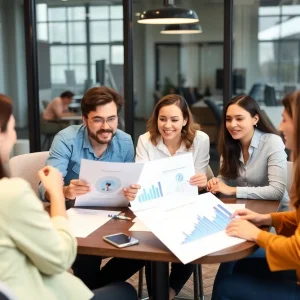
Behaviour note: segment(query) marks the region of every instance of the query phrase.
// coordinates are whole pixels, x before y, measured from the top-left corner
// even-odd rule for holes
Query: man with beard
[[[82,159],[88,159],[97,161],[114,162],[134,162],[134,148],[131,136],[118,129],[118,114],[124,102],[123,98],[116,92],[109,88],[103,86],[89,89],[82,98],[81,107],[83,125],[73,125],[59,132],[55,137],[52,144],[46,164],[55,167],[62,173],[64,180],[64,184],[63,191],[68,205],[72,204],[78,195],[82,195],[90,191],[90,187],[88,183],[79,179],[80,163]],[[72,267],[75,276],[79,277],[90,289],[95,289],[101,287],[114,281],[124,281],[128,279],[144,265],[144,261],[115,258],[111,259],[100,271],[101,257],[78,254],[76,259]],[[129,200],[134,200],[139,187],[141,186],[134,184],[122,191],[123,195]],[[40,183],[39,190],[40,197],[43,201],[47,201],[48,195]]]

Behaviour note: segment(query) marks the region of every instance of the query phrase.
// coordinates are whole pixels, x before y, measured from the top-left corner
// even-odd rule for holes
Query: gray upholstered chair
[[[38,177],[37,172],[44,167],[49,154],[48,150],[43,152],[38,152],[20,155],[12,157],[9,162],[9,166],[10,172],[12,177],[20,177],[24,179],[29,182],[34,191],[37,193],[38,191],[39,178]]]
[[[268,106],[276,106],[279,104],[277,104],[275,88],[274,87],[269,85],[265,85],[264,94],[264,101],[267,107]]]

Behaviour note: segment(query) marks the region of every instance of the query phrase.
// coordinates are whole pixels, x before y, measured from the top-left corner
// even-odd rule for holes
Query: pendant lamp
[[[191,24],[172,24],[166,25],[164,29],[159,33],[163,34],[195,34],[203,32],[199,23],[195,24],[193,23]]]
[[[138,23],[147,24],[180,24],[195,23],[199,21],[198,17],[195,11],[189,9],[179,8],[175,7],[174,0],[164,0],[164,7],[157,9],[153,9],[142,12],[138,21]]]

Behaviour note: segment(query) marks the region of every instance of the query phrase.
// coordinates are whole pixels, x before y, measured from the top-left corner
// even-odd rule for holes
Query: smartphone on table
[[[108,235],[103,237],[104,240],[109,243],[117,247],[122,248],[137,244],[138,244],[139,241],[136,239],[132,237],[122,233],[115,233],[117,234]]]

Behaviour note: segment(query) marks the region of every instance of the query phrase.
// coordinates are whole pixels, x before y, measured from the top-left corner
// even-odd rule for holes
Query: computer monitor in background
[[[99,60],[97,61],[96,62],[96,83],[99,83],[101,86],[105,85],[105,60]]]
[[[237,94],[241,92],[244,92],[245,88],[246,74],[246,69],[234,69],[233,72],[233,94]]]
[[[233,72],[233,78],[232,76],[233,84],[233,94],[238,94],[238,92],[242,91],[242,93],[245,89],[246,75],[246,69],[242,69],[240,68],[238,69],[234,69]],[[216,89],[222,90],[223,89],[224,77],[224,73],[223,69],[216,69]]]
[[[221,90],[223,89],[224,74],[223,69],[216,69],[216,89]]]

